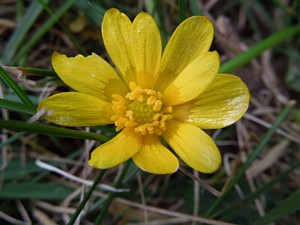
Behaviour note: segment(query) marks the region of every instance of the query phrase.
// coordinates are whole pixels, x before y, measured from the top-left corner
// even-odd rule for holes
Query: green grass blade
[[[0,74],[2,78],[14,91],[21,100],[27,105],[33,108],[35,107],[31,101],[21,88],[17,85],[14,81],[4,70],[0,65]]]
[[[17,61],[31,50],[33,47],[54,24],[59,20],[61,16],[63,16],[66,12],[76,1],[77,0],[67,0],[69,1],[64,1],[64,4],[59,8],[55,14],[48,19],[47,22],[42,25],[39,30],[37,30],[30,40],[26,43],[18,53],[14,59],[12,63],[12,64],[16,64]]]
[[[94,225],[100,225],[108,211],[109,207],[111,204],[113,200],[116,195],[116,193],[115,192],[111,192],[106,200],[105,200],[103,208],[99,214],[94,222]],[[129,167],[130,167],[130,161],[128,161],[122,171],[120,175],[116,180],[113,187],[118,188],[121,186],[127,172]]]
[[[64,199],[73,192],[73,189],[62,185],[60,182],[60,184],[48,183],[17,183],[13,182],[15,183],[4,183],[2,187],[1,186],[0,198],[5,199],[32,199],[55,200],[62,200]]]
[[[281,124],[285,119],[291,110],[292,110],[294,103],[295,102],[288,104],[287,105],[282,111],[273,125],[267,132],[262,139],[258,145],[254,150],[247,160],[240,169],[238,173],[237,173],[229,184],[227,188],[220,198],[217,199],[207,211],[205,215],[206,217],[210,217],[214,211],[221,203],[228,194],[232,189],[239,181],[242,177],[248,168],[262,151],[272,136],[276,131],[276,130]]]
[[[254,3],[258,14],[263,18],[264,22],[267,26],[273,30],[277,29],[276,28],[276,26],[273,20],[273,16],[271,15],[270,14],[270,13],[265,7],[262,1],[256,0],[254,0]]]
[[[67,225],[73,225],[76,221],[77,218],[83,209],[85,205],[91,196],[93,192],[96,188],[103,176],[106,171],[107,170],[100,170],[94,181],[92,186],[88,192],[86,194],[83,199],[80,203],[75,212],[72,216],[70,220]]]
[[[182,22],[185,20],[185,0],[179,0],[178,4],[179,8],[178,6],[179,10],[179,21]]]
[[[33,173],[39,172],[43,172],[44,170],[37,166],[36,165],[34,160],[26,160],[26,164],[22,165],[22,164],[19,159],[13,158],[15,159],[10,160],[8,164],[5,169],[5,172],[3,176],[3,180],[7,182],[10,180],[24,179],[24,177],[29,175]]]
[[[300,210],[300,189],[299,189],[295,191],[285,199],[282,201],[275,207],[270,211],[263,217],[258,219],[254,224],[255,225],[262,225],[269,224],[273,222],[298,210]]]
[[[93,140],[103,141],[107,141],[110,139],[106,137],[106,136],[94,133],[92,133],[81,131],[74,130],[63,128],[56,127],[48,125],[32,123],[29,123],[12,120],[7,121],[5,120],[0,120],[0,128],[2,128],[12,130],[22,131],[41,134],[72,138],[86,139]]]
[[[86,56],[87,54],[87,52],[85,50],[77,40],[67,27],[62,23],[58,20],[57,23],[62,29],[64,32],[70,39],[82,55]],[[53,12],[51,8],[47,6],[47,4],[42,1],[44,0],[39,0],[43,6],[44,8],[50,16],[54,16],[55,13]]]
[[[55,71],[51,70],[35,68],[27,67],[15,67],[15,69],[21,71],[23,73],[29,74],[30,75],[43,76],[58,77]]]
[[[2,109],[6,109],[11,111],[18,112],[26,114],[28,114],[32,115],[36,113],[36,109],[30,106],[23,104],[15,102],[10,101],[5,99],[0,99],[0,108]]]
[[[189,9],[191,12],[193,16],[199,15],[203,15],[203,13],[199,7],[198,3],[196,2],[198,1],[192,0],[188,0],[188,3]]]
[[[211,216],[213,218],[222,218],[232,214],[236,214],[237,215],[239,211],[243,209],[244,207],[249,206],[248,204],[253,202],[257,198],[261,195],[272,189],[276,183],[277,183],[291,174],[292,172],[300,167],[300,161],[297,161],[299,162],[294,165],[293,165],[288,169],[279,175],[275,177],[267,183],[258,188],[255,192],[252,192],[245,196],[241,201],[234,203],[233,203],[224,209],[221,209]]]
[[[12,36],[10,38],[8,42],[5,46],[3,51],[1,60],[3,63],[5,65],[10,63],[17,49],[23,41],[26,34],[32,26],[41,12],[43,8],[39,1],[35,0],[36,1],[31,1],[31,3],[27,10],[26,14],[24,16],[20,21]],[[49,2],[49,0],[45,0],[45,4]]]
[[[238,55],[232,59],[222,65],[220,69],[220,73],[224,73],[233,71],[238,68],[244,65],[259,55],[264,51],[273,47],[288,39],[288,38],[296,35],[300,33],[300,25],[292,27],[290,27],[283,30],[279,31],[265,39],[247,51],[243,53]]]

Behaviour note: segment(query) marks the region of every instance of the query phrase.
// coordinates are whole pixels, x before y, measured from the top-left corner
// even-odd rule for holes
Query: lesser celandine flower
[[[178,168],[179,163],[175,154],[191,167],[203,173],[211,173],[217,170],[221,163],[220,153],[214,142],[202,129],[216,129],[225,127],[237,121],[245,112],[249,103],[249,92],[247,86],[236,76],[228,74],[218,74],[220,60],[217,52],[209,50],[213,37],[213,26],[207,18],[202,16],[196,16],[187,19],[179,25],[171,37],[163,53],[160,34],[156,24],[149,14],[142,12],[131,22],[127,16],[116,9],[110,9],[105,14],[102,26],[102,35],[105,47],[111,59],[116,67],[117,71],[102,58],[95,54],[85,57],[81,55],[70,58],[55,52],[52,58],[52,62],[54,69],[62,80],[77,92],[58,93],[40,102],[38,110],[43,108],[50,113],[44,118],[56,124],[67,126],[91,126],[109,124],[114,124],[118,133],[114,138],[98,147],[92,152],[89,164],[97,168],[110,168],[126,161],[131,158],[142,169],[151,173],[162,174],[174,173]],[[174,155],[161,141],[163,138],[174,151]]]

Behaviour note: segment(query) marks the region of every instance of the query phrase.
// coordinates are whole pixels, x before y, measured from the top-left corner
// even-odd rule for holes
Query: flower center
[[[162,97],[161,93],[151,89],[144,89],[140,86],[133,82],[131,82],[130,85],[131,92],[124,97],[119,95],[115,95],[111,96],[115,99],[112,103],[115,114],[111,119],[115,122],[117,132],[118,131],[124,128],[134,128],[135,131],[140,133],[143,135],[150,134],[154,134],[161,135],[166,128],[166,121],[172,118],[172,107],[163,107]]]

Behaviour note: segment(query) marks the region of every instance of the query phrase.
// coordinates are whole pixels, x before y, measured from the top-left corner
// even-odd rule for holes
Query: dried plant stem
[[[223,194],[222,193],[218,191],[199,178],[195,176],[186,170],[181,167],[179,167],[179,170],[183,172],[185,174],[193,179],[202,185],[202,187],[209,191],[209,192],[218,197],[219,197]]]

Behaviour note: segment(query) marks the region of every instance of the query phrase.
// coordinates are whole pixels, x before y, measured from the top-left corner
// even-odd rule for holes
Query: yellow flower
[[[216,129],[225,127],[237,121],[247,110],[250,96],[247,86],[236,76],[228,74],[218,74],[220,60],[217,52],[209,50],[213,37],[213,26],[207,18],[202,16],[196,16],[187,19],[179,25],[171,37],[162,55],[161,38],[157,27],[152,17],[148,14],[143,12],[137,15],[133,22],[124,14],[115,9],[110,9],[105,14],[102,26],[102,36],[107,52],[117,69],[117,73],[104,59],[95,54],[85,57],[81,55],[70,58],[55,52],[52,58],[52,62],[54,69],[62,80],[77,92],[59,93],[45,99],[38,105],[38,110],[45,109],[50,113],[44,118],[56,124],[67,126],[91,126],[109,124],[115,124],[116,130],[120,131],[114,138],[98,147],[92,152],[89,164],[97,168],[110,168],[131,159],[142,169],[150,173],[163,174],[173,173],[178,169],[179,163],[177,158],[160,140],[165,140],[182,160],[191,167],[203,173],[211,173],[217,170],[221,163],[221,155],[214,141],[201,129]]]

